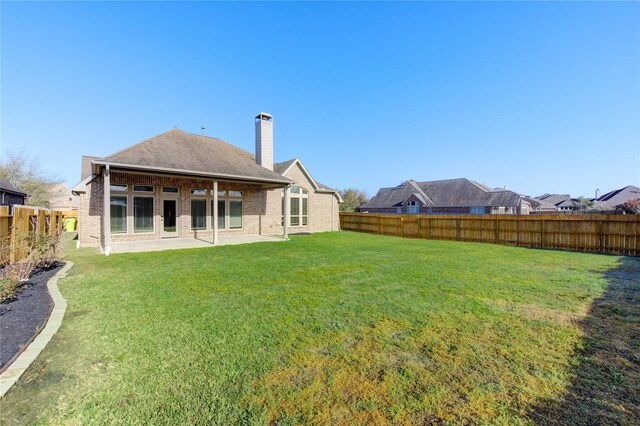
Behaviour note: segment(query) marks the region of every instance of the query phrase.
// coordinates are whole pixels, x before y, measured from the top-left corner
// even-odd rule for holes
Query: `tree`
[[[343,200],[343,201],[340,205],[340,211],[349,212],[353,212],[361,205],[367,202],[369,198],[364,191],[353,188],[349,188],[340,191],[340,194]]]
[[[25,203],[33,206],[49,208],[50,204],[50,199],[51,195],[49,191],[50,187],[55,181],[54,177],[43,172],[41,167],[37,165],[37,159],[34,159],[23,153],[7,152],[2,158],[0,162],[0,177],[7,180],[16,187],[29,195]]]
[[[575,210],[583,211],[592,210],[594,207],[594,202],[590,199],[581,196],[576,199],[571,201]]]

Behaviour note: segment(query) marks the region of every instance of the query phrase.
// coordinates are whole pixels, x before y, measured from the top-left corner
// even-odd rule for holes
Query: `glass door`
[[[178,237],[177,216],[177,200],[173,199],[165,199],[161,202],[163,203],[162,210],[162,237]]]

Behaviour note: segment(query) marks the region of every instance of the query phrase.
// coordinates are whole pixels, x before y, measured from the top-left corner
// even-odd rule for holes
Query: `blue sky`
[[[467,177],[494,187],[503,186],[531,196],[549,192],[591,196],[596,188],[606,191],[632,184],[640,186],[640,2],[548,2],[348,3],[212,3],[208,2],[20,3],[1,2],[1,152],[16,151],[38,158],[45,172],[58,175],[69,186],[79,181],[81,155],[103,156],[175,127],[197,134],[204,125],[207,133],[254,152],[253,116],[262,110],[274,115],[274,155],[277,162],[299,157],[317,180],[336,188],[357,187],[373,196],[379,187],[396,185],[407,179],[428,180]]]

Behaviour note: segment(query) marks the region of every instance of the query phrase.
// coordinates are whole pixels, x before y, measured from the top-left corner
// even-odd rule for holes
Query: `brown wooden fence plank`
[[[640,228],[640,215],[622,215],[602,214],[580,215],[413,215],[385,215],[350,213],[340,213],[341,229],[411,238],[484,242],[538,248],[545,248],[640,256],[639,236]]]

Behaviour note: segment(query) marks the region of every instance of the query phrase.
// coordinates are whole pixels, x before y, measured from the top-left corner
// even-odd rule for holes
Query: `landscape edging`
[[[70,261],[65,261],[66,263],[64,267],[48,280],[47,287],[54,305],[44,328],[22,353],[12,363],[0,376],[0,400],[19,379],[46,346],[59,328],[66,310],[67,302],[62,295],[58,288],[57,283],[60,278],[64,278],[69,270],[74,264]]]

